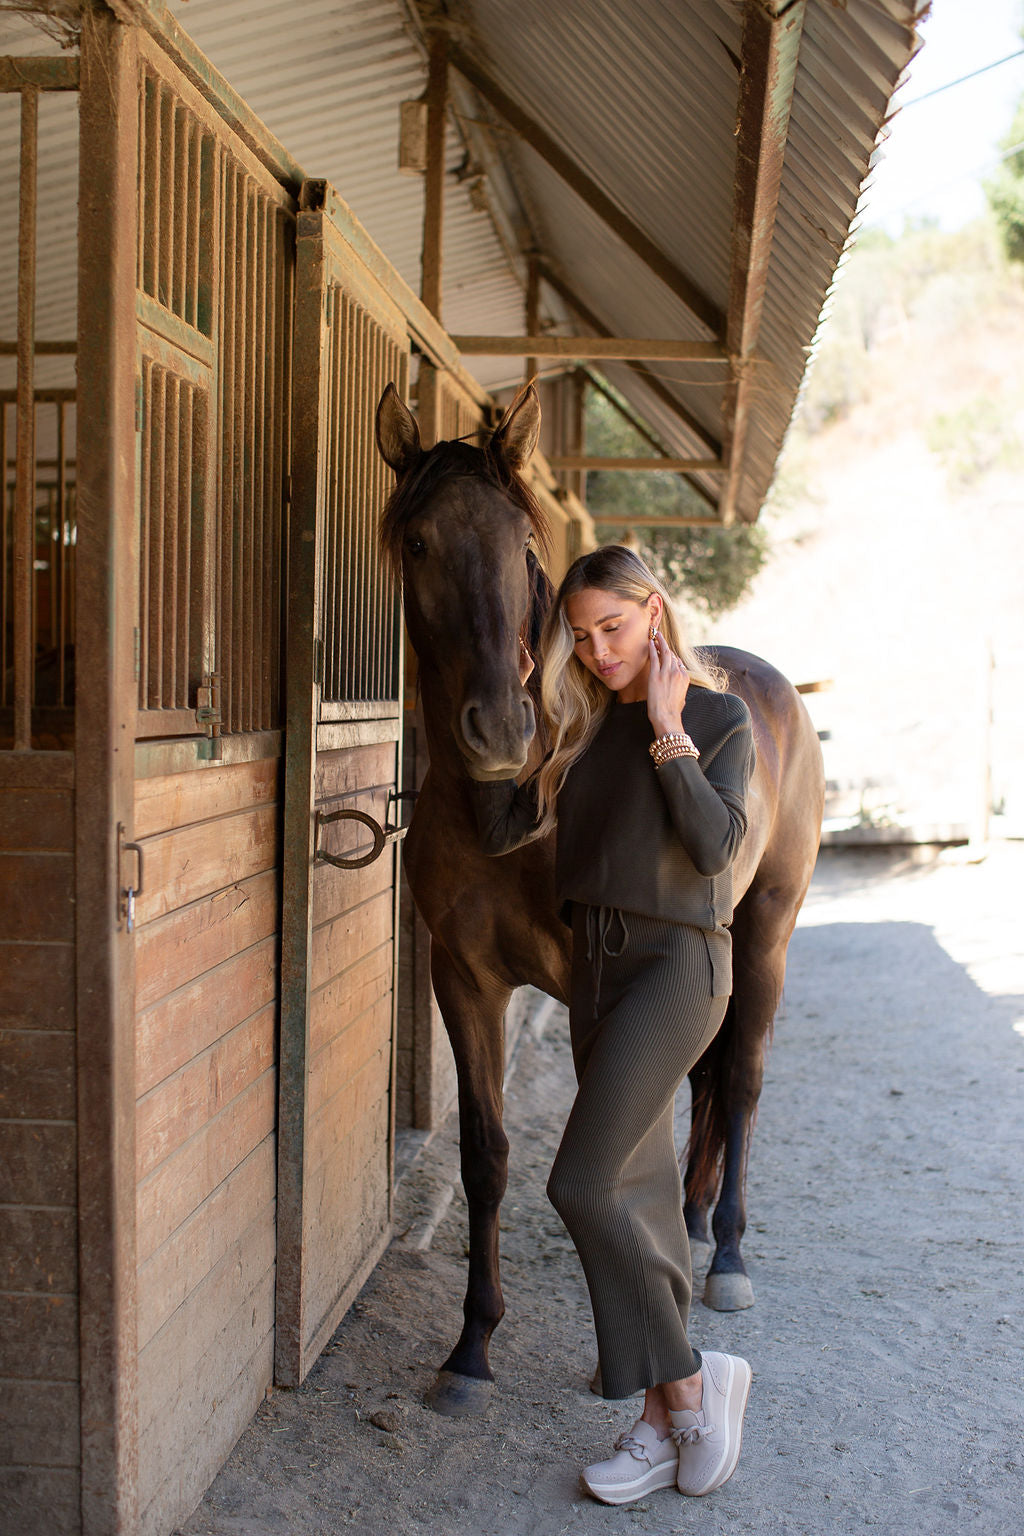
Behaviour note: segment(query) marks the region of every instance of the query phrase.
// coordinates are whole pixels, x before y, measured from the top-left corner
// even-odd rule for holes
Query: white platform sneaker
[[[752,1378],[751,1367],[744,1359],[725,1354],[708,1352],[702,1358],[703,1395],[701,1409],[696,1413],[686,1410],[675,1410],[670,1413],[673,1428],[671,1433],[679,1448],[677,1484],[680,1492],[692,1496],[702,1496],[721,1486],[734,1473],[740,1453],[743,1421]]]
[[[582,1484],[594,1497],[604,1503],[616,1505],[628,1503],[655,1490],[675,1486],[677,1481],[679,1456],[673,1433],[661,1440],[652,1426],[641,1419],[615,1442],[616,1455],[606,1460],[586,1467],[581,1475]]]

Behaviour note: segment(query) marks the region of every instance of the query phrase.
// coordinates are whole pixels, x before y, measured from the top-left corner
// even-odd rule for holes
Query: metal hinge
[[[218,673],[204,675],[203,684],[197,690],[197,705],[195,713],[196,720],[211,744],[210,757],[218,760],[220,756],[220,731],[222,722],[220,692],[221,679]]]

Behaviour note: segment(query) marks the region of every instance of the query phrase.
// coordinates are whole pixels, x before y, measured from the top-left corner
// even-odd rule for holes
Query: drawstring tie
[[[599,999],[603,959],[605,954],[612,958],[621,957],[630,938],[624,916],[620,909],[604,906],[597,907],[589,906],[587,912],[586,926],[587,934],[587,960],[593,966],[594,982],[594,1019],[599,1018]],[[616,949],[609,941],[616,922],[621,930],[621,941]]]

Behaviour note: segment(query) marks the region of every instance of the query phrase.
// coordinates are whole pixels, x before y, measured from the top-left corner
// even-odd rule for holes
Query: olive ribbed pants
[[[712,965],[701,930],[610,908],[574,904],[570,1027],[578,1090],[548,1182],[548,1194],[577,1247],[589,1288],[597,1336],[603,1396],[616,1399],[630,1396],[641,1388],[688,1377],[700,1369],[700,1356],[689,1346],[687,1328],[692,1282],[673,1129],[675,1091],[720,1027],[728,998],[713,997]]]

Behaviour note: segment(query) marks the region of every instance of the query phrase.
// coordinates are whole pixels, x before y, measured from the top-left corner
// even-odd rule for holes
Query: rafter
[[[734,521],[742,482],[752,389],[750,364],[759,334],[778,205],[806,0],[749,0],[745,6],[741,50],[737,151],[734,187],[730,293],[725,345],[734,369],[723,400],[725,457],[729,470],[720,505],[724,523]]]
[[[676,458],[667,456],[646,458],[629,456],[600,456],[581,454],[577,455],[547,455],[548,466],[553,470],[620,471],[635,471],[642,472],[661,471],[679,473],[722,473],[726,469],[722,463],[714,459]]]
[[[624,360],[653,359],[715,364],[725,364],[728,360],[717,343],[657,338],[594,337],[574,335],[537,335],[515,336],[501,335],[453,335],[452,340],[462,354],[469,355],[511,356],[584,360]]]
[[[714,336],[722,337],[725,327],[725,317],[719,308],[657,244],[615,203],[550,134],[513,99],[484,68],[454,43],[449,56],[450,63],[500,115],[505,121],[566,183],[608,226],[681,300]]]

